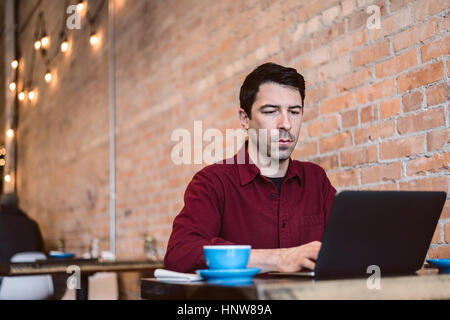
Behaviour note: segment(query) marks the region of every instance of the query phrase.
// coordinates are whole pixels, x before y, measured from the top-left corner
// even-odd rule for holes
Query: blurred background
[[[174,216],[182,209],[184,190],[195,172],[207,164],[177,165],[170,158],[175,142],[170,140],[172,132],[181,127],[193,132],[194,121],[202,121],[203,129],[216,128],[222,131],[238,128],[239,89],[246,75],[259,65],[269,61],[296,68],[306,79],[306,101],[301,137],[292,158],[317,163],[325,169],[332,183],[339,190],[438,190],[448,192],[449,170],[449,107],[450,0],[224,0],[88,0],[5,0],[0,2],[0,124],[4,134],[0,135],[0,164],[2,192],[16,192],[22,209],[39,224],[47,251],[56,249],[58,239],[64,239],[66,251],[82,256],[96,237],[101,250],[112,250],[119,259],[144,258],[144,235],[156,238],[160,256],[164,255]],[[427,257],[450,258],[450,206],[447,200]],[[120,297],[126,299],[139,298],[139,274],[124,273],[120,277]]]

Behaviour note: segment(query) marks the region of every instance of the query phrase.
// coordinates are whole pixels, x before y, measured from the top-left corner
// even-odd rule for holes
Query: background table
[[[75,265],[80,268],[80,289],[76,290],[76,296],[77,300],[88,300],[88,281],[90,276],[97,272],[124,272],[153,271],[158,268],[163,268],[162,261],[135,260],[117,261],[105,261],[94,259],[69,259],[59,260],[55,259],[51,260],[39,260],[35,262],[0,264],[0,276],[44,275],[45,274],[53,275],[60,274],[67,274],[68,266]]]
[[[154,278],[141,279],[141,299],[191,299],[206,300],[210,299],[237,300],[246,299],[259,300],[312,299],[450,299],[450,274],[438,274],[436,269],[431,270],[424,270],[415,275],[399,276],[391,277],[387,276],[381,277],[381,288],[369,290],[367,286],[367,278],[328,280],[317,280],[305,277],[291,276],[275,276],[263,275],[255,277],[252,285],[236,286],[228,286],[212,285],[205,282],[177,283],[159,281]]]

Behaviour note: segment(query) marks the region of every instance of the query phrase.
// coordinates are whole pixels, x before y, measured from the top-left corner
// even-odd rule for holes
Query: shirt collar
[[[240,178],[241,185],[245,185],[249,183],[254,180],[256,176],[261,175],[261,171],[253,162],[250,157],[247,149],[249,144],[246,142],[242,148],[238,152],[234,157],[234,162],[237,166]],[[285,181],[293,177],[298,177],[299,180],[301,180],[299,164],[289,158],[289,164]],[[245,162],[243,164],[241,159],[245,159]],[[238,157],[241,161],[237,162]]]

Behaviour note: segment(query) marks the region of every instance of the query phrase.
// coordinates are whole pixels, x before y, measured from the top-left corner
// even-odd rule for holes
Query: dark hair
[[[297,70],[293,68],[289,68],[273,63],[265,63],[253,70],[246,78],[240,89],[240,96],[239,96],[241,108],[246,112],[249,118],[251,118],[251,109],[259,89],[259,86],[265,83],[272,82],[279,84],[293,87],[298,89],[300,93],[302,101],[302,112],[305,98],[305,82],[303,76],[297,72]]]

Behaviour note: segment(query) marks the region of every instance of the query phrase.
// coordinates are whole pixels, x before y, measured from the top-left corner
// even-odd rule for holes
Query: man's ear
[[[241,108],[239,110],[239,117],[242,128],[244,128],[246,130],[250,129],[249,128],[249,118],[246,112]]]

